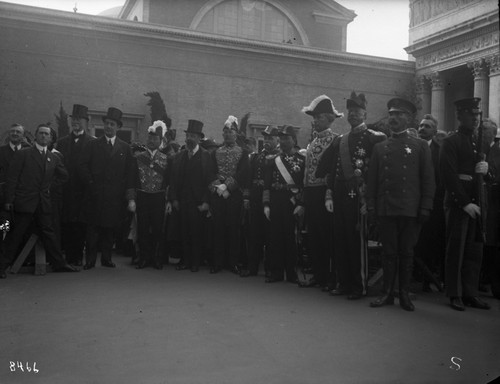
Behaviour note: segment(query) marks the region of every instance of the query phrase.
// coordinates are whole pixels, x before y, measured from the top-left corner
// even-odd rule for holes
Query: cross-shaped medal
[[[352,190],[351,190],[348,195],[351,197],[352,200],[356,195],[356,193]]]

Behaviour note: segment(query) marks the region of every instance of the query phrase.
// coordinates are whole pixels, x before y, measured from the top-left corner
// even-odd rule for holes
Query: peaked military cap
[[[405,99],[399,98],[393,98],[387,103],[388,111],[391,112],[395,111],[404,112],[410,114],[414,114],[418,111],[417,110],[416,106],[411,102]]]
[[[458,112],[480,113],[481,111],[479,105],[480,100],[482,99],[475,97],[472,98],[468,98],[459,100],[454,102],[454,104]]]
[[[349,99],[347,99],[347,103],[346,105],[347,109],[354,108],[358,107],[364,110],[366,110],[367,101],[364,94],[362,93],[361,92],[358,96],[353,90]]]

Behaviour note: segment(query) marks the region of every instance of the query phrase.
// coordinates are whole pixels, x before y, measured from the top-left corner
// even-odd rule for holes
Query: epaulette
[[[385,133],[384,133],[380,131],[376,131],[371,129],[367,129],[370,133],[376,135],[380,136],[384,135],[385,137]]]

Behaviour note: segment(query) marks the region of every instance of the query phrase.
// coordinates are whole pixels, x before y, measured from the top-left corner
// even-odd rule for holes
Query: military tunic
[[[293,214],[296,207],[303,204],[302,196],[305,165],[305,160],[304,156],[297,152],[289,155],[283,153],[275,157],[271,160],[267,162],[264,181],[263,204],[270,207],[271,235],[271,253],[269,263],[271,278],[275,280],[283,280],[285,271],[287,281],[292,282],[296,282],[297,247],[295,237],[296,220]],[[293,184],[289,184],[277,166],[277,160],[282,162],[284,166],[293,180]]]

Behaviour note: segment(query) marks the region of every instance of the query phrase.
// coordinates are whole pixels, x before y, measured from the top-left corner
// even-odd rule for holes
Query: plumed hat
[[[323,113],[333,114],[337,117],[343,117],[343,113],[339,113],[335,108],[332,101],[327,95],[322,95],[317,97],[311,102],[309,106],[302,107],[302,112],[312,116],[317,115]]]
[[[103,122],[107,119],[109,119],[115,121],[120,126],[118,127],[122,127],[123,124],[121,120],[122,116],[122,111],[117,108],[111,107],[109,107],[106,115],[102,117]]]
[[[350,97],[347,101],[346,105],[347,109],[354,108],[358,107],[366,111],[367,101],[364,94],[362,92],[358,95],[356,95],[355,91],[352,91]]]
[[[148,134],[156,135],[160,137],[160,138],[164,137],[168,129],[164,121],[160,120],[157,120],[153,122],[152,126],[148,127]]]
[[[278,136],[278,131],[279,133],[278,127],[274,125],[269,125],[262,131],[262,135],[265,136]]]
[[[391,112],[404,112],[410,115],[414,114],[418,111],[414,104],[409,101],[405,99],[399,98],[393,98],[387,103],[388,111]]]
[[[238,131],[238,120],[235,116],[229,115],[224,125],[223,129],[226,128],[232,129],[233,130]]]

